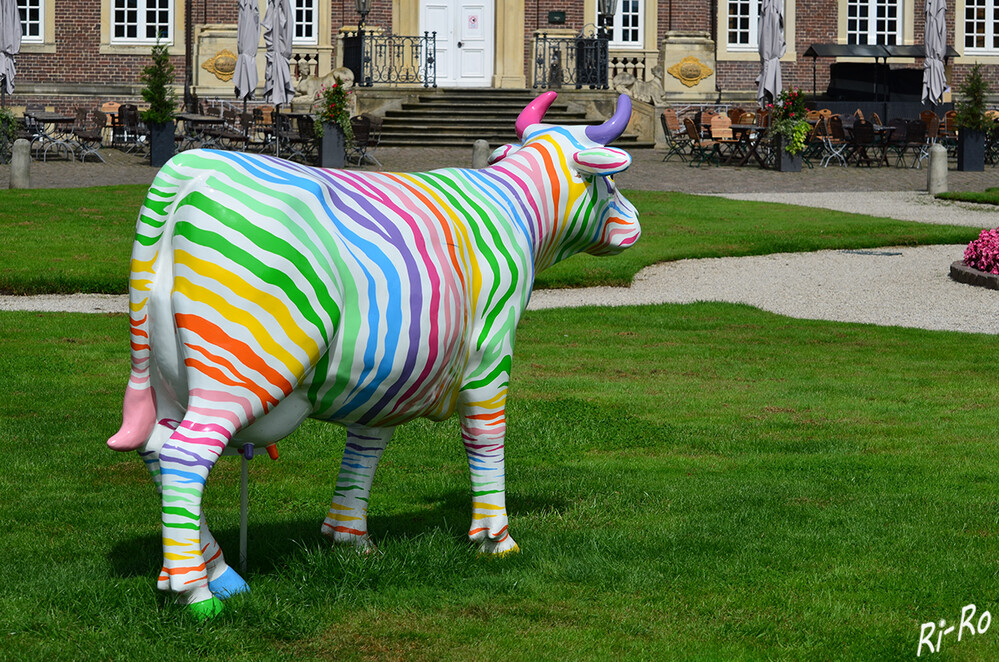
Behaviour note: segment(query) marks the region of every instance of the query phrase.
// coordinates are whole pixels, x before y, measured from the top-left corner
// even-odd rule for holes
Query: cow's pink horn
[[[601,145],[607,145],[622,135],[631,118],[631,98],[625,94],[621,94],[618,100],[615,113],[612,117],[600,125],[587,127],[585,133],[590,140]]]
[[[531,125],[539,123],[557,96],[557,93],[553,91],[548,91],[531,101],[519,115],[515,125],[518,140],[522,140],[524,131]]]

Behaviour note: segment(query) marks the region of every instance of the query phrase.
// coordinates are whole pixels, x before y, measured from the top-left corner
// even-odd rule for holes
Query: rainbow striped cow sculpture
[[[370,547],[365,512],[375,468],[396,426],[420,416],[442,421],[458,411],[473,489],[470,537],[488,555],[518,550],[508,531],[504,478],[505,405],[517,322],[527,306],[536,272],[578,252],[611,255],[631,246],[641,234],[635,209],[617,190],[610,176],[629,167],[630,155],[607,145],[621,134],[630,119],[630,100],[622,95],[613,118],[598,126],[559,127],[540,123],[556,94],[549,91],[528,104],[515,124],[522,143],[497,149],[484,170],[444,169],[417,175],[316,169],[265,156],[197,149],[172,158],[155,178],[138,219],[130,274],[131,374],[125,394],[123,424],[107,443],[115,451],[139,450],[161,494],[164,562],[157,586],[175,592],[196,616],[211,616],[221,608],[220,599],[247,587],[227,564],[202,515],[202,492],[209,472],[228,443],[267,445],[293,432],[307,416],[338,423],[347,427],[346,449],[332,504],[321,531],[334,542]]]

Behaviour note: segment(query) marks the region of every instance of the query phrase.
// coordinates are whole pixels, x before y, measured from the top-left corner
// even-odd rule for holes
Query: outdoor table
[[[765,160],[759,153],[760,142],[767,132],[767,128],[754,124],[732,124],[731,126],[734,132],[739,132],[740,136],[740,144],[743,151],[743,157],[736,165],[741,167],[747,165],[751,158],[755,158],[761,168],[766,169],[768,167]],[[732,150],[734,155],[736,150]]]
[[[210,126],[223,124],[224,120],[219,116],[205,115],[193,113],[177,113],[176,118],[184,123],[184,141],[182,145],[182,149],[192,148],[196,142],[199,147],[205,148],[218,146],[214,138],[205,132]]]
[[[50,148],[55,148],[56,151],[64,151],[71,160],[75,161],[74,145],[69,137],[69,131],[62,129],[58,129],[59,126],[75,122],[75,116],[45,111],[29,111],[24,114],[35,120],[41,127],[40,140],[44,146],[43,153],[43,161],[47,160],[47,153]]]

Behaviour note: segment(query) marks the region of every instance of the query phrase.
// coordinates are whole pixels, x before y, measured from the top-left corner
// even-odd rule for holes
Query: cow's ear
[[[626,169],[631,165],[632,159],[628,153],[622,150],[609,147],[596,147],[577,152],[573,156],[576,170],[582,173],[601,175],[611,175]]]
[[[494,150],[487,158],[487,162],[491,165],[511,155],[519,150],[519,146],[511,144],[506,144]]]

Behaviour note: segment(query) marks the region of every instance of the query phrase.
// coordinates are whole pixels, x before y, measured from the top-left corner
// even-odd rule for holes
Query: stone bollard
[[[30,188],[30,167],[31,163],[30,144],[28,140],[22,138],[16,140],[12,146],[11,157],[11,170],[9,186],[10,189],[26,189]]]
[[[927,187],[928,193],[932,196],[948,191],[947,180],[948,167],[947,152],[946,148],[939,143],[935,143],[930,147],[929,154],[929,167],[927,173]]]
[[[474,141],[473,146],[472,167],[476,169],[487,167],[488,163],[488,157],[490,154],[489,143],[485,140],[479,139]]]

